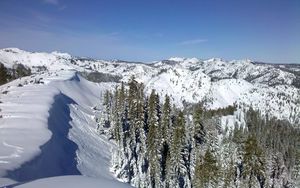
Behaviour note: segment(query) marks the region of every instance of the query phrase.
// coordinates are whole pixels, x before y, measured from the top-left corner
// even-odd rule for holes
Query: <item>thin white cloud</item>
[[[53,5],[59,5],[59,0],[44,0],[45,3]]]
[[[68,7],[59,0],[43,0],[44,3],[55,6],[59,9],[58,10],[62,11]]]
[[[182,45],[191,45],[203,43],[203,42],[207,42],[209,40],[205,39],[192,39],[194,40],[189,40],[183,41],[177,44]]]

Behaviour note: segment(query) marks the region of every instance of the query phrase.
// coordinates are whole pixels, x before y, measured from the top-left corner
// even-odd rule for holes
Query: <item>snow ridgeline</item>
[[[89,178],[84,178],[80,176],[55,178],[35,181],[29,184],[20,185],[23,187],[35,187],[35,185],[43,185],[48,181],[50,187],[56,186],[57,182],[66,182],[72,179],[73,184],[83,185],[98,186],[103,182],[102,186],[123,187],[129,187],[118,182],[109,171],[111,150],[115,146],[105,138],[98,135],[96,131],[97,124],[94,119],[97,112],[93,107],[101,108],[101,105],[97,105],[94,101],[99,101],[101,91],[109,88],[109,85],[92,83],[82,78],[73,71],[61,71],[58,73],[47,73],[19,79],[0,87],[1,91],[0,100],[0,106],[2,118],[0,118],[0,186],[35,180],[41,178],[68,175],[81,175],[100,178],[100,180],[93,180],[89,183]]]

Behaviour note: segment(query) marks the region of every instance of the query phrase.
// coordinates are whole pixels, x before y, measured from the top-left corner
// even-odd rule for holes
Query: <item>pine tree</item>
[[[195,132],[194,138],[196,143],[196,145],[200,145],[204,143],[205,141],[205,135],[206,135],[204,127],[202,121],[203,109],[198,105],[194,111],[193,115],[193,119]]]
[[[232,114],[233,109],[228,108],[213,110],[203,110],[200,105],[196,108],[188,108],[176,113],[176,108],[170,104],[170,98],[166,96],[161,112],[159,97],[153,89],[148,99],[143,93],[143,86],[132,79],[127,92],[124,88],[124,83],[116,90],[113,98],[108,96],[112,108],[111,112],[115,113],[110,120],[115,128],[114,135],[119,144],[120,149],[117,155],[119,159],[114,160],[114,168],[118,170],[118,176],[127,179],[133,185],[137,187],[164,187],[168,188],[195,187],[264,187],[272,186],[276,187],[290,186],[299,176],[299,160],[299,131],[283,121],[265,119],[257,112],[252,109],[245,115],[246,127],[240,125],[244,123],[242,119],[236,122],[233,131],[229,126],[230,135],[221,130],[220,118],[215,115]],[[265,156],[278,156],[282,156],[280,160],[270,157],[266,163]],[[217,138],[225,138],[220,142]],[[266,148],[266,154],[261,148]]]
[[[129,181],[136,186],[144,185],[144,181],[139,181],[143,174],[143,167],[139,164],[145,164],[146,158],[146,137],[144,127],[145,120],[144,115],[145,115],[144,104],[144,91],[143,93],[144,88],[143,84],[139,84],[132,76],[128,84],[129,88],[127,97],[126,98],[128,116],[126,117],[125,128],[126,132],[125,141],[125,149],[126,153],[129,172],[128,171],[129,177]],[[122,91],[120,91],[120,96],[122,95]]]
[[[287,169],[284,164],[284,160],[282,154],[278,153],[276,154],[272,154],[270,157],[270,178],[269,182],[267,182],[270,186],[271,187],[279,187],[283,185],[288,181],[286,176],[283,175],[287,173]]]
[[[118,149],[116,151],[113,155],[112,163],[115,170],[116,169],[122,169],[125,159],[124,148],[124,140],[122,116],[124,112],[123,111],[123,110],[120,99],[121,95],[121,89],[120,89],[116,86],[114,94],[114,98],[113,113],[113,121],[114,127],[113,134],[113,138],[116,139],[118,145]],[[122,87],[124,90],[124,85],[122,82]]]
[[[169,176],[170,162],[170,141],[171,135],[170,137],[171,121],[171,109],[170,98],[167,94],[165,97],[164,105],[163,103],[162,120],[162,130],[161,128],[162,136],[162,146],[161,151],[162,165],[162,181],[165,181],[165,186],[166,188],[168,185],[166,182],[168,182],[170,178]]]
[[[161,129],[162,135],[162,142],[166,143],[170,137],[169,133],[170,133],[169,131],[171,127],[171,110],[170,97],[167,95],[165,95],[165,100],[163,105],[162,120],[162,131]]]
[[[170,161],[171,165],[170,174],[172,181],[170,184],[171,187],[181,187],[184,185],[181,185],[182,181],[181,181],[184,171],[182,168],[183,166],[183,157],[182,159],[183,144],[185,140],[185,120],[184,115],[182,111],[179,111],[179,112],[175,121],[174,129],[173,130],[173,135],[171,149],[171,156]]]
[[[256,186],[264,187],[265,179],[265,161],[263,151],[258,144],[257,139],[253,136],[249,136],[245,143],[244,150],[243,161],[243,165],[244,167],[242,173],[244,181],[245,179],[245,183],[249,188],[258,187]]]
[[[296,135],[298,135],[295,141],[295,165],[293,174],[293,178],[297,181],[300,182],[300,131],[298,130]]]
[[[119,97],[120,93],[118,87],[116,86],[114,94],[113,102],[113,106],[112,113],[113,111],[112,118],[114,119],[112,119],[114,126],[113,134],[113,138],[119,143],[121,138],[120,137],[121,132],[120,126],[121,128],[121,123],[120,118],[121,112],[120,112],[118,104],[119,104]]]
[[[219,173],[219,167],[218,167],[216,158],[213,156],[212,152],[208,149],[205,153],[205,154],[203,158],[198,160],[195,170],[195,172],[193,184],[195,188],[201,188],[216,187],[217,183],[218,183]]]
[[[117,114],[116,112],[117,118],[117,123],[118,121],[116,128],[120,129],[119,130],[115,131],[119,133],[119,136],[117,136],[119,139],[119,143],[122,149],[124,146],[125,136],[124,134],[126,121],[126,103],[125,105],[126,100],[125,87],[123,82],[122,81],[120,89],[116,93],[117,97],[116,106],[117,106],[116,108]]]
[[[112,93],[108,90],[106,90],[104,94],[103,103],[104,108],[105,108],[104,112],[104,116],[102,124],[102,130],[99,131],[106,131],[109,133],[109,137],[111,140],[114,136],[114,128],[112,127],[114,124],[113,125],[111,121],[113,118],[113,114],[112,109],[113,111],[112,104]]]
[[[234,161],[231,159],[224,172],[223,171],[224,177],[224,183],[223,188],[228,188],[233,186],[234,184],[236,172]]]
[[[1,62],[0,64],[0,85],[7,83],[7,81],[8,81],[10,76],[9,75],[7,70],[3,64]]]
[[[133,78],[135,77],[131,77],[131,79],[128,85],[129,85],[128,99],[128,119],[129,127],[130,143],[132,151],[133,152],[135,152],[136,143],[137,135],[136,136],[138,126],[139,116],[138,107],[140,102],[139,99],[139,85],[135,79]]]
[[[149,105],[148,114],[148,121],[149,131],[147,137],[147,149],[149,161],[149,170],[150,180],[152,187],[157,187],[161,184],[160,177],[161,172],[160,168],[159,147],[160,140],[158,140],[161,136],[160,137],[159,120],[159,116],[158,112],[159,104],[158,105],[159,99],[157,94],[156,96],[155,90],[152,90],[151,94],[150,95],[148,105]]]

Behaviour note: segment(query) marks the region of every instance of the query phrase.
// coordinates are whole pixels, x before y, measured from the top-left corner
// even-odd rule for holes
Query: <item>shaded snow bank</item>
[[[2,118],[0,118],[0,178],[6,175],[7,171],[17,169],[24,163],[30,160],[41,153],[40,146],[46,143],[51,137],[51,131],[48,130],[47,120],[49,116],[49,110],[54,100],[54,96],[60,92],[56,88],[44,85],[28,85],[21,87],[16,87],[20,83],[29,78],[24,78],[0,87],[1,92],[0,97],[1,102],[0,106]],[[8,94],[3,94],[4,91]]]
[[[92,177],[104,177],[110,179],[115,179],[110,171],[111,159],[111,155],[112,151],[115,146],[112,142],[108,141],[104,135],[99,135],[96,130],[98,125],[95,120],[96,117],[100,115],[99,111],[92,109],[95,107],[102,108],[102,104],[100,98],[106,90],[114,88],[114,83],[103,83],[99,84],[90,82],[81,77],[80,75],[76,74],[71,81],[60,82],[55,84],[60,91],[74,100],[76,104],[69,105],[70,109],[70,116],[72,120],[70,124],[72,128],[69,133],[69,138],[78,145],[78,150],[76,151],[78,164],[77,165],[78,170],[84,175]]]
[[[70,117],[70,110],[68,105],[76,103],[72,99],[61,93],[54,97],[54,102],[50,110],[49,109],[48,127],[52,134],[51,139],[39,148],[41,151],[39,155],[27,162],[21,165],[18,169],[12,170],[7,172],[7,177],[15,180],[20,182],[29,181],[41,178],[48,177],[66,175],[79,175],[80,173],[77,168],[76,153],[78,146],[72,141],[68,137],[69,130],[71,127],[69,123],[72,119]]]
[[[103,178],[93,178],[81,176],[59,176],[61,177],[56,177],[41,179],[31,182],[17,186],[15,187],[20,188],[55,188],[102,188],[100,187],[107,188],[127,188],[131,187],[130,185],[123,183],[115,181],[113,181]]]

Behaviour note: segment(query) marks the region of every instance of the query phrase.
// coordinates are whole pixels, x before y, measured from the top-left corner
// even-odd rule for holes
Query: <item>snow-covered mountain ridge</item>
[[[32,75],[20,78],[0,86],[0,186],[55,176],[72,175],[81,175],[97,178],[101,181],[79,177],[81,183],[92,183],[91,186],[101,186],[124,187],[128,186],[118,182],[111,171],[111,153],[116,147],[115,143],[97,132],[98,125],[96,121],[101,115],[103,94],[107,90],[112,90],[122,81],[126,82],[133,76],[145,85],[145,91],[148,95],[154,88],[163,98],[166,93],[178,107],[194,103],[203,102],[206,107],[212,109],[225,107],[234,103],[246,107],[251,105],[255,108],[281,119],[286,119],[299,126],[300,108],[299,65],[277,65],[256,63],[249,60],[232,61],[228,62],[221,59],[200,60],[195,58],[172,58],[147,64],[135,62],[94,60],[94,59],[74,57],[68,54],[56,52],[50,53],[33,53],[14,48],[0,50],[0,63],[9,69],[20,63],[31,70]],[[45,183],[50,185],[68,181],[68,177],[53,178],[37,180],[28,185],[29,187]],[[234,126],[235,115],[221,117],[222,125]],[[98,81],[96,83],[86,80],[86,78]],[[72,177],[75,181],[78,177]]]
[[[180,106],[187,103],[194,103],[203,102],[209,108],[216,108],[225,107],[234,103],[246,106],[251,106],[264,112],[268,112],[278,118],[283,119],[288,119],[292,122],[299,123],[300,111],[300,65],[294,64],[270,64],[256,63],[249,60],[241,60],[225,61],[218,58],[214,58],[207,60],[200,60],[196,58],[171,58],[167,60],[158,61],[147,64],[133,62],[119,61],[108,61],[74,57],[68,54],[59,52],[45,53],[28,52],[14,48],[0,50],[0,62],[7,67],[11,67],[15,64],[22,64],[32,69],[32,72],[38,74],[42,69],[52,73],[64,70],[72,70],[80,72],[99,72],[120,78],[120,81],[128,81],[131,76],[135,76],[136,80],[145,84],[145,89],[148,94],[154,89],[163,96],[166,94],[170,95],[174,103]]]

